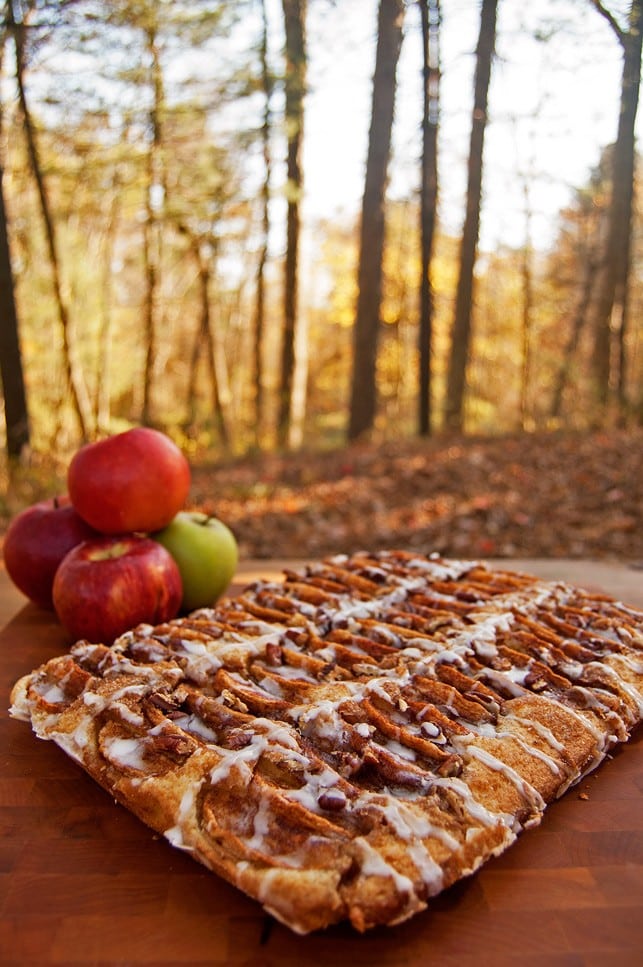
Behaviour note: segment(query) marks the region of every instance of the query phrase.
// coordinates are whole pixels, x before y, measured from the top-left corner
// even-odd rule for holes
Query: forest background
[[[10,0],[2,4],[0,116],[0,346],[5,418],[2,519],[41,493],[60,489],[61,467],[80,443],[140,422],[168,431],[188,453],[196,470],[194,500],[227,517],[255,556],[404,541],[447,552],[617,555],[642,560],[643,270],[636,145],[643,17],[641,0],[542,0],[525,6],[504,0],[194,0],[188,3]],[[568,523],[554,538],[546,525],[553,506]]]

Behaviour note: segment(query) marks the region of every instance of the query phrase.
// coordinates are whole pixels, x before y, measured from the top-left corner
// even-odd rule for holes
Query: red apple
[[[104,534],[122,534],[128,532],[146,532],[162,529],[184,505],[190,486],[190,468],[187,460],[176,444],[161,432],[146,427],[137,427],[84,446],[73,456],[68,469],[68,487],[71,500],[78,513],[94,528]]]
[[[108,644],[125,631],[143,622],[154,624],[169,620],[177,615],[182,599],[182,584],[179,570],[171,555],[157,542],[143,536],[127,535],[122,537],[103,537],[83,542],[69,552],[58,567],[53,584],[53,601],[58,618],[72,638]]]
[[[71,549],[85,540],[98,536],[97,532],[80,516],[71,504],[68,495],[39,502],[25,509],[13,518],[7,530],[3,547],[3,556],[8,575],[19,589],[31,600],[43,608],[53,610],[52,589],[55,573],[61,561]]]

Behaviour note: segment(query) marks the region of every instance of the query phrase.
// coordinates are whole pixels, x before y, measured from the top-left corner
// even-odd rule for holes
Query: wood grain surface
[[[0,600],[5,626],[0,633],[0,965],[14,965],[257,965],[408,965],[586,965],[592,967],[639,965],[643,960],[643,733],[641,729],[590,777],[549,808],[540,827],[525,833],[505,854],[434,900],[429,910],[399,927],[375,930],[361,936],[344,926],[301,938],[267,917],[258,905],[158,837],[117,804],[54,745],[37,739],[26,724],[11,720],[6,712],[13,681],[69,645],[51,616],[27,604],[9,588],[6,576],[0,569]],[[273,566],[259,564],[242,569],[240,579],[275,573]]]

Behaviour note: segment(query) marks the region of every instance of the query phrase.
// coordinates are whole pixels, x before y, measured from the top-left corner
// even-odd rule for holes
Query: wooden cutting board
[[[357,965],[477,965],[587,965],[591,967],[639,965],[643,960],[643,729],[594,774],[548,809],[541,826],[525,833],[507,853],[433,901],[429,910],[403,925],[359,935],[345,926],[301,938],[267,917],[255,903],[158,837],[109,797],[54,745],[37,739],[27,725],[8,718],[9,691],[15,679],[66,648],[68,643],[51,616],[28,604],[20,608],[0,633],[0,963],[4,965],[152,965],[156,967],[214,965]],[[271,566],[261,564],[261,574],[271,576]],[[6,587],[6,575],[0,571],[0,590]],[[253,576],[247,567],[241,578]]]

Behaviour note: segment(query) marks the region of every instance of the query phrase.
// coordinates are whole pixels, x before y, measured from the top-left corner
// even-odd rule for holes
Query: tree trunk
[[[357,303],[353,339],[353,365],[348,434],[350,441],[371,430],[374,424],[376,408],[376,368],[380,323],[380,312],[382,289],[382,263],[385,227],[384,204],[387,183],[396,86],[396,71],[401,47],[404,6],[403,0],[380,0],[376,57],[372,96],[372,107],[361,221]]]
[[[431,281],[431,263],[435,231],[438,193],[437,146],[439,118],[439,92],[440,72],[439,35],[441,15],[440,0],[418,0],[421,15],[423,50],[423,100],[420,215],[421,250],[420,318],[419,323],[419,376],[418,431],[421,436],[429,436],[432,428],[432,378],[433,332],[433,295]]]
[[[24,82],[24,23],[16,21],[12,1],[6,4],[8,28],[14,37],[16,77],[19,101],[23,119],[29,162],[38,192],[51,270],[54,293],[62,336],[62,348],[66,379],[69,388],[73,409],[78,422],[81,439],[85,441],[89,436],[91,421],[91,407],[87,390],[74,354],[70,332],[70,320],[68,307],[63,292],[55,226],[51,213],[47,189],[39,157],[35,131],[27,100]]]
[[[202,308],[199,324],[194,335],[190,356],[189,377],[186,398],[186,416],[184,428],[188,432],[195,427],[198,415],[197,399],[198,377],[199,361],[204,340],[204,314]],[[199,274],[198,280],[200,292],[202,291],[203,281]]]
[[[143,245],[145,284],[144,323],[145,343],[145,356],[141,421],[145,426],[153,422],[152,396],[157,347],[158,313],[158,292],[162,244],[160,214],[165,204],[165,180],[162,160],[160,154],[162,138],[161,117],[164,105],[164,87],[155,26],[147,29],[147,50],[150,58],[153,95],[149,116],[151,139],[148,155],[148,169],[146,191],[146,216]]]
[[[3,169],[0,163],[0,374],[4,398],[4,412],[6,432],[6,450],[9,458],[19,458],[29,443],[30,438],[28,414],[18,330],[18,321],[15,302],[5,205],[3,190]]]
[[[306,43],[305,34],[306,0],[282,0],[285,28],[285,53],[286,61],[285,84],[285,115],[288,144],[287,153],[287,233],[284,284],[284,311],[278,422],[278,441],[281,446],[287,446],[289,441],[295,364],[295,351],[298,299],[298,267],[300,220],[300,203],[303,187],[303,174],[301,164],[301,151],[303,139],[304,103],[306,80]]]
[[[200,317],[192,348],[187,402],[188,412],[188,426],[194,424],[197,415],[196,408],[197,375],[199,359],[204,348],[212,398],[212,416],[222,445],[226,450],[229,445],[229,434],[219,387],[219,380],[215,346],[211,325],[210,298],[210,287],[211,269],[202,240],[192,234],[184,224],[178,224],[178,230],[189,238],[190,249],[196,265],[199,288]]]
[[[200,255],[199,264],[199,276],[201,284],[201,305],[202,309],[201,322],[202,335],[205,345],[208,371],[212,396],[212,411],[215,425],[223,448],[227,450],[229,446],[229,435],[223,407],[220,389],[221,380],[219,371],[216,347],[214,337],[211,326],[209,294],[210,268],[206,260]]]
[[[121,204],[120,193],[122,185],[118,167],[113,175],[111,188],[112,194],[107,223],[105,229],[101,292],[100,326],[98,336],[98,363],[95,424],[98,435],[108,433],[110,418],[113,318],[112,308],[113,280],[113,257]]]
[[[271,191],[272,160],[270,142],[272,121],[271,116],[271,102],[273,87],[273,81],[268,62],[268,26],[266,0],[262,0],[262,32],[260,52],[262,91],[264,99],[264,109],[261,136],[264,171],[264,178],[261,194],[261,241],[256,276],[253,355],[254,359],[254,432],[256,445],[260,447],[264,422],[263,350],[265,323],[265,270],[267,262],[270,225],[269,207]]]
[[[586,323],[596,274],[596,267],[588,253],[584,279],[578,304],[575,311],[569,336],[564,348],[562,361],[557,376],[551,403],[550,416],[556,420],[560,418],[562,411],[563,396],[567,385],[574,355],[577,349],[583,329]]]
[[[9,460],[19,460],[30,441],[30,429],[19,336],[18,319],[15,298],[15,288],[11,263],[8,222],[5,204],[3,182],[4,170],[0,157],[0,383],[3,391],[6,449]],[[0,36],[0,76],[3,76],[3,59],[7,30],[6,24]],[[4,144],[2,104],[0,100],[0,142]]]
[[[635,155],[635,124],[638,106],[640,80],[643,24],[643,0],[631,0],[628,29],[624,31],[599,0],[592,0],[593,5],[609,23],[623,49],[623,62],[619,118],[616,140],[613,147],[611,200],[608,212],[608,231],[594,319],[593,365],[597,414],[599,422],[605,421],[612,377],[618,388],[618,399],[622,416],[627,406],[626,389],[627,292],[629,279]],[[618,355],[612,351],[612,322],[619,338]],[[618,362],[618,372],[613,373]]]
[[[523,431],[527,430],[531,419],[529,400],[530,393],[533,314],[533,281],[532,260],[533,256],[531,236],[531,219],[532,215],[529,197],[528,184],[526,180],[523,184],[523,194],[525,201],[525,238],[521,261],[522,301],[521,354],[520,399],[520,427]]]
[[[474,84],[474,102],[469,153],[466,210],[460,253],[459,273],[448,372],[444,422],[447,429],[454,432],[462,432],[466,371],[471,340],[474,265],[476,260],[479,234],[484,136],[487,120],[488,93],[495,40],[498,0],[482,0],[480,31],[476,53],[476,64]]]

